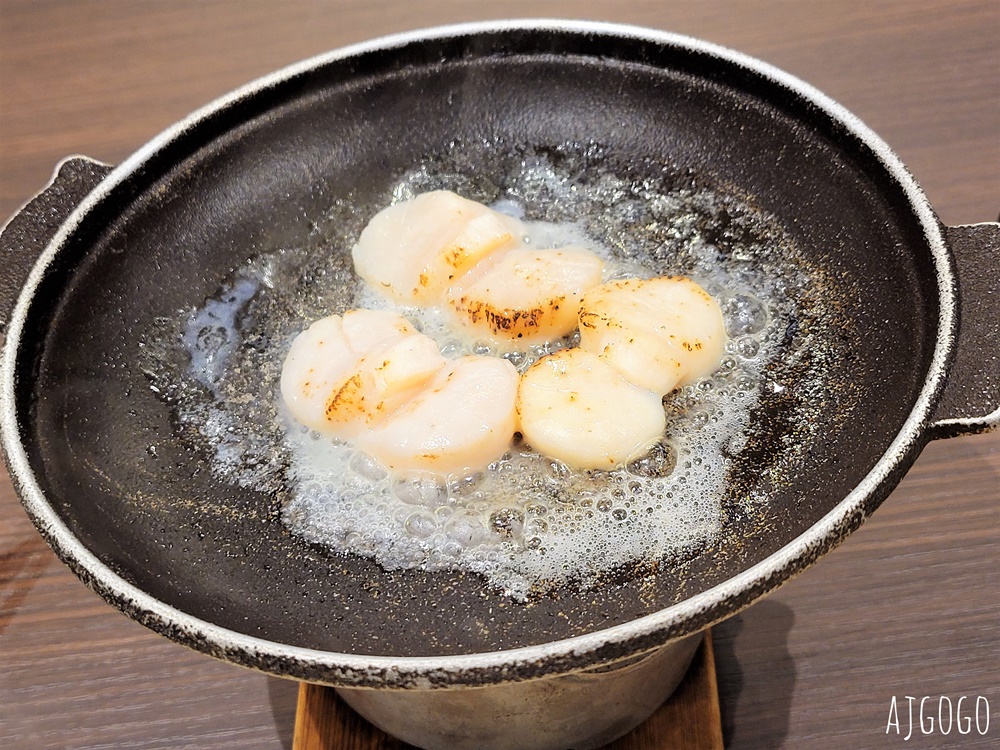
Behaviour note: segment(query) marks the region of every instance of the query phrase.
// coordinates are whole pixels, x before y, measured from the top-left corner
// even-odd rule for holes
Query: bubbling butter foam
[[[382,205],[358,211],[347,198],[337,202],[311,243],[260,255],[199,310],[187,311],[179,341],[195,365],[209,357],[214,367],[208,381],[194,369],[180,375],[169,396],[181,424],[196,428],[213,456],[213,469],[226,480],[277,493],[282,499],[282,519],[293,534],[341,553],[364,555],[388,569],[461,570],[481,574],[493,586],[520,601],[564,586],[587,587],[629,571],[639,574],[711,543],[720,534],[729,463],[744,447],[761,392],[774,386],[768,367],[822,337],[800,337],[789,343],[786,330],[810,302],[811,271],[802,262],[788,262],[796,247],[765,214],[731,191],[671,177],[626,180],[596,166],[591,153],[581,163],[523,150],[493,182],[476,183],[453,156],[432,160],[400,178],[385,201],[400,201],[431,189],[451,189],[527,221],[530,246],[542,248],[573,244],[591,249],[606,261],[606,279],[688,275],[720,302],[730,340],[718,371],[664,397],[668,429],[649,455],[614,471],[576,470],[533,452],[517,439],[502,458],[474,476],[445,478],[389,474],[359,450],[301,427],[283,410],[276,380],[291,338],[313,319],[357,307],[395,309],[437,342],[446,356],[501,356],[486,343],[464,337],[439,308],[403,307],[390,302],[358,280],[350,265],[350,248],[367,219]],[[543,355],[578,342],[575,336],[503,355],[522,372]],[[207,339],[196,330],[205,322],[218,331]],[[217,351],[204,352],[205,340],[222,342]],[[258,393],[274,394],[272,402],[261,404]],[[223,312],[227,299],[238,314]]]
[[[551,585],[590,585],[600,576],[646,561],[650,563],[712,539],[719,532],[725,472],[724,450],[744,431],[759,388],[763,347],[769,319],[765,303],[746,291],[731,293],[733,281],[718,264],[704,263],[698,281],[724,300],[729,330],[737,337],[718,372],[668,397],[676,407],[663,438],[647,457],[611,472],[573,470],[516,442],[503,458],[474,476],[445,479],[417,475],[412,477],[389,475],[357,450],[293,428],[288,431],[292,475],[298,487],[284,514],[290,529],[310,540],[374,558],[389,569],[417,567],[424,570],[458,568],[482,574],[495,586],[519,599]],[[502,355],[487,342],[464,338],[440,308],[399,306],[365,285],[354,298],[354,307],[389,309],[404,316],[437,342],[446,355],[506,356],[522,372],[545,354],[576,343],[576,336]],[[659,267],[619,257],[574,222],[528,221],[527,245],[542,248],[576,245],[592,249],[606,261],[605,280],[661,274]],[[530,215],[530,207],[508,197],[493,206],[521,218]],[[528,180],[555,180],[554,175],[525,173]],[[395,195],[407,196],[405,178]]]

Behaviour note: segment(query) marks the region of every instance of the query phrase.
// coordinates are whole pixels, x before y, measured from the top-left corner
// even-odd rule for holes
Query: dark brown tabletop
[[[1000,198],[1000,3],[932,0],[745,1],[677,0],[470,3],[458,0],[242,2],[169,2],[0,0],[0,222],[45,184],[60,158],[77,152],[115,164],[167,126],[208,101],[276,68],[348,43],[396,31],[466,20],[527,16],[570,17],[627,22],[684,33],[750,53],[798,76],[845,105],[884,138],[913,172],[946,225],[997,220]],[[1000,432],[932,443],[876,515],[839,548],[765,600],[714,629],[724,735],[733,748],[997,747],[1000,740]],[[224,664],[174,644],[122,616],[88,590],[52,554],[22,511],[6,475],[0,468],[0,748],[291,748],[297,685]],[[947,722],[950,705],[955,723],[939,727],[939,708]],[[889,721],[896,700],[898,727]]]

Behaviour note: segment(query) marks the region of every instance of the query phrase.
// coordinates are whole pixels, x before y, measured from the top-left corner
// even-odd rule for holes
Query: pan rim
[[[927,441],[927,425],[945,384],[957,330],[956,283],[953,265],[940,224],[923,191],[890,147],[857,117],[811,85],[771,65],[734,50],[680,34],[615,23],[550,19],[516,19],[441,26],[386,36],[348,46],[295,63],[249,83],[205,105],[153,138],[113,170],[67,219],[36,262],[12,312],[0,366],[0,436],[10,472],[27,513],[62,560],[92,588],[119,608],[158,632],[223,660],[270,672],[343,686],[417,688],[512,681],[583,668],[631,653],[640,652],[700,630],[737,612],[807,567],[859,525],[892,488]],[[806,531],[769,556],[722,583],[671,606],[629,622],[551,642],[498,651],[442,656],[387,656],[340,653],[284,644],[221,627],[164,603],[118,576],[79,541],[60,519],[40,488],[21,440],[14,396],[22,334],[38,284],[86,215],[147,162],[206,119],[283,82],[324,65],[365,53],[398,50],[418,42],[517,31],[546,31],[641,41],[707,54],[769,80],[818,108],[869,149],[904,195],[924,235],[935,269],[939,307],[937,333],[926,379],[906,419],[890,446],[856,487]]]

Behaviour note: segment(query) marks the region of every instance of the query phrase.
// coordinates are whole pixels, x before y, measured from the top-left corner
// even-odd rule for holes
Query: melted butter
[[[531,451],[516,441],[503,458],[471,477],[392,476],[350,445],[332,441],[299,426],[284,411],[276,386],[279,367],[292,337],[313,319],[354,307],[391,309],[407,317],[450,357],[472,354],[507,357],[521,372],[543,355],[576,343],[576,336],[501,355],[489,343],[462,336],[441,308],[398,306],[358,282],[349,265],[350,246],[365,221],[346,200],[331,213],[344,227],[309,247],[280,249],[253,260],[237,277],[257,282],[257,296],[247,304],[248,285],[227,287],[200,309],[186,312],[181,327],[192,333],[171,344],[187,350],[192,368],[165,376],[176,379],[170,397],[182,425],[196,426],[212,457],[212,468],[223,480],[282,494],[282,519],[293,534],[340,552],[370,557],[387,569],[462,570],[482,574],[489,584],[518,600],[568,585],[587,587],[622,570],[641,570],[710,542],[720,533],[728,463],[745,444],[752,412],[768,382],[767,365],[816,342],[806,337],[789,346],[784,333],[799,313],[812,280],[805,265],[787,262],[795,247],[749,206],[723,191],[626,181],[609,173],[582,183],[571,165],[558,167],[542,156],[514,163],[501,194],[467,195],[527,221],[529,246],[544,248],[573,245],[589,248],[606,260],[605,279],[688,275],[721,303],[730,340],[722,364],[714,374],[669,394],[664,400],[668,424],[662,441],[644,458],[612,472],[574,470]],[[464,178],[445,162],[405,174],[392,189],[392,201],[442,186],[463,193]],[[226,345],[208,354],[191,350],[199,319],[227,330],[216,337]],[[705,234],[706,219],[747,217],[743,235],[721,239]],[[205,356],[225,375],[213,380],[209,399],[184,383],[202,383]],[[236,316],[209,314],[237,288]],[[273,394],[271,403],[261,404],[259,393]]]

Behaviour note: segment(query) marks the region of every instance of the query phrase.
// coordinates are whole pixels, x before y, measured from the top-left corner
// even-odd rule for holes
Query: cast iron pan
[[[804,84],[748,58],[685,38],[601,24],[517,23],[455,28],[382,40],[304,63],[245,88],[178,124],[115,170],[83,159],[66,161],[52,186],[8,225],[3,235],[5,284],[22,292],[9,322],[3,365],[3,437],[10,473],[29,513],[61,558],[104,598],[152,629],[215,656],[279,674],[345,685],[426,685],[518,679],[607,661],[697,630],[741,608],[815,560],[877,508],[931,437],[985,429],[997,423],[998,385],[995,340],[997,285],[997,225],[944,229],[892,152],[852,116]],[[724,532],[719,542],[651,573],[620,574],[594,590],[563,589],[522,605],[490,590],[475,575],[388,571],[365,559],[333,555],[290,535],[279,520],[282,492],[251,490],[217,480],[203,451],[180,430],[168,399],[155,392],[140,353],[161,321],[203,304],[245,263],[280,246],[306,247],[332,204],[345,198],[367,219],[402,173],[431,158],[450,158],[473,175],[487,175],[527,151],[580,160],[629,178],[724,185],[772,217],[808,264],[825,269],[823,294],[837,311],[821,328],[831,337],[823,393],[811,393],[813,429],[802,430],[788,397],[765,399],[755,414],[750,447],[733,460]],[[959,301],[954,253],[961,250],[963,293],[979,297],[983,313],[966,313],[958,362]],[[699,229],[721,247],[738,227],[729,217]],[[794,394],[797,373],[789,367],[776,373]],[[811,333],[809,319],[786,331],[789,340]]]

